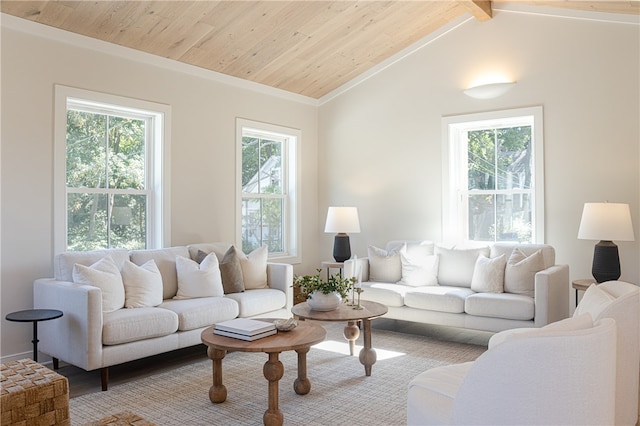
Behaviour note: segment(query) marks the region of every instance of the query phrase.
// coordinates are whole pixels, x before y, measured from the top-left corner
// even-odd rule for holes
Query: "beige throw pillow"
[[[504,288],[504,292],[525,295],[530,297],[534,297],[535,274],[544,269],[544,261],[542,251],[538,250],[528,257],[519,249],[515,247],[510,256],[505,269]]]
[[[369,276],[369,281],[392,283],[396,283],[402,279],[402,265],[399,252],[406,244],[403,245],[392,250],[387,251],[383,249],[373,246],[368,246]]]
[[[503,293],[504,289],[504,278],[506,262],[506,256],[503,254],[495,258],[489,258],[482,255],[477,258],[471,282],[471,289],[476,292],[495,293]]]
[[[107,255],[90,266],[86,266],[78,264],[74,265],[72,274],[74,283],[83,284],[97,287],[101,289],[102,303],[102,308],[103,312],[112,312],[124,307],[125,301],[125,291],[120,271],[111,256]]]
[[[243,275],[237,249],[232,245],[226,252],[220,262],[220,269],[224,293],[226,294],[243,292],[244,290]]]
[[[237,254],[240,260],[240,264],[242,272],[243,281],[245,290],[254,289],[268,288],[267,275],[268,246],[263,246],[256,249],[247,255],[238,250]]]
[[[174,299],[186,299],[203,297],[222,296],[224,295],[218,260],[215,253],[210,253],[200,264],[188,258],[181,256],[176,256],[176,265],[178,284],[178,288],[177,293]]]
[[[163,302],[163,288],[162,277],[155,261],[152,259],[140,266],[126,259],[121,269],[121,273],[125,291],[125,307],[129,308],[152,307],[157,306]]]

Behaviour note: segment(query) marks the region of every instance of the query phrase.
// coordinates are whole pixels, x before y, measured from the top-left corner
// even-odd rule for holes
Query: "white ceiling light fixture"
[[[516,83],[514,82],[503,82],[497,83],[484,84],[472,87],[463,91],[468,96],[478,99],[490,99],[498,97],[502,95],[512,88]]]

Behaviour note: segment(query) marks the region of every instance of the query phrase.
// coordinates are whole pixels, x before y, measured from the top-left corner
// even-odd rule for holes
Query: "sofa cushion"
[[[476,292],[481,292],[502,293],[504,290],[504,277],[506,262],[506,256],[503,254],[495,258],[488,258],[482,255],[477,258],[471,282],[471,289]]]
[[[225,294],[242,292],[246,289],[244,287],[242,270],[239,257],[235,246],[230,246],[220,262],[220,270],[223,288]],[[199,254],[204,252],[199,251]]]
[[[476,316],[500,318],[516,320],[532,320],[534,317],[534,299],[530,297],[521,295],[505,293],[475,293],[466,298],[464,311],[468,314]]]
[[[178,322],[178,330],[183,331],[196,329],[213,325],[218,322],[232,319],[238,316],[238,306],[235,301],[224,297],[208,297],[204,298],[199,298],[178,300],[174,299],[166,300],[158,307],[169,310],[177,314]]]
[[[380,303],[390,307],[399,307],[404,306],[404,297],[407,290],[414,288],[394,283],[381,283],[368,281],[370,282],[362,282],[362,287],[364,291],[361,294],[361,299]]]
[[[140,266],[153,258],[162,276],[163,286],[163,299],[171,298],[177,294],[177,283],[176,260],[176,256],[189,257],[189,253],[186,247],[181,246],[158,249],[134,250],[129,253],[130,260],[134,263]]]
[[[286,305],[286,296],[284,292],[276,289],[255,289],[251,290],[247,290],[241,293],[226,294],[226,298],[232,299],[237,302],[239,310],[238,317],[249,317],[284,308]]]
[[[448,248],[441,246],[436,246],[435,253],[439,256],[438,275],[438,285],[465,287],[470,288],[474,269],[477,257],[481,254],[489,258],[490,250],[488,246],[484,247],[463,249]]]
[[[162,297],[163,293],[162,281],[162,277],[154,260],[150,260],[139,266],[128,260],[122,264],[121,272],[125,290],[125,308],[153,307],[159,305],[163,301]]]
[[[54,258],[54,277],[56,280],[73,282],[73,267],[77,264],[89,266],[108,255],[110,255],[116,265],[120,268],[125,260],[129,258],[128,251],[123,249],[109,249],[105,250],[81,251],[70,251],[58,254]]]
[[[242,251],[237,250],[237,252],[240,262],[245,290],[252,289],[268,288],[267,273],[268,247],[265,245],[254,250],[246,256]]]
[[[441,286],[426,286],[419,288],[412,288],[406,292],[404,300],[406,306],[414,308],[440,312],[459,313],[464,313],[465,298],[473,294],[472,290],[466,288]]]
[[[534,297],[535,277],[536,273],[544,269],[544,261],[541,250],[539,250],[528,256],[518,248],[514,248],[507,262],[505,270],[504,287],[504,291],[510,293],[525,295],[530,297]]]
[[[132,309],[122,309],[109,313],[103,314],[103,322],[102,343],[105,345],[114,345],[131,342],[168,335],[177,331],[178,327],[178,316],[173,312],[163,309],[152,307]]]
[[[112,312],[125,306],[125,292],[121,274],[119,269],[109,254],[90,266],[76,264],[73,269],[73,282],[80,284],[90,285],[100,288],[102,300],[102,312]]]
[[[399,251],[404,245],[388,251],[371,245],[368,248],[369,274],[369,281],[392,283],[400,281],[402,277],[402,268]]]
[[[437,285],[438,257],[433,254],[433,248],[428,246],[416,245],[409,246],[405,245],[400,249],[401,271],[401,279],[398,283],[403,285],[414,286],[430,286]]]
[[[177,293],[174,299],[188,299],[193,298],[223,296],[223,287],[217,258],[214,253],[210,253],[200,264],[188,258],[180,256],[176,257],[176,265],[178,284],[178,288]]]

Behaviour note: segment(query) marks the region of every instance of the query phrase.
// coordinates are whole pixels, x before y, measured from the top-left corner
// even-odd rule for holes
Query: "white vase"
[[[313,291],[307,301],[309,306],[312,310],[321,311],[329,311],[337,309],[340,305],[342,301],[342,297],[338,293],[334,292],[327,294],[325,294],[319,291]]]

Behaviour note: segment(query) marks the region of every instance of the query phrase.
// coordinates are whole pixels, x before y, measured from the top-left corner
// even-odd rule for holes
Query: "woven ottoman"
[[[39,426],[58,425],[70,425],[68,381],[66,377],[62,376],[30,359],[24,359],[0,365],[0,399],[1,425]]]

